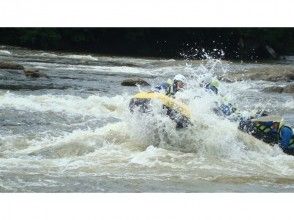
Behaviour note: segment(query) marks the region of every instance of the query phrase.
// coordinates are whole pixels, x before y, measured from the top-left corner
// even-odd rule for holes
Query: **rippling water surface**
[[[218,97],[205,93],[199,86],[200,81],[224,74],[249,71],[253,68],[269,68],[279,65],[294,65],[291,60],[281,64],[241,64],[209,59],[204,61],[189,61],[111,57],[92,55],[79,55],[27,50],[2,46],[0,50],[0,60],[17,62],[28,68],[37,68],[50,78],[28,78],[16,71],[0,70],[0,192],[248,192],[263,191],[290,192],[294,191],[294,157],[283,154],[277,146],[272,147],[237,130],[238,123],[216,116],[211,110]],[[160,114],[142,116],[129,114],[128,105],[130,99],[139,89],[148,91],[149,87],[121,87],[121,80],[132,77],[141,77],[153,86],[172,77],[179,72],[189,77],[189,88],[178,97],[184,98],[192,111],[193,126],[186,129],[176,130],[172,121]],[[294,127],[294,99],[293,94],[262,93],[262,89],[276,84],[285,86],[290,82],[243,81],[231,83],[221,82],[220,91],[245,114],[249,114],[260,108],[266,109],[274,113],[283,115],[290,126]]]

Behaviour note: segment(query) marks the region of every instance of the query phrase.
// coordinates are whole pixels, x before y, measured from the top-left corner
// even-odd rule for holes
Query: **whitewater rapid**
[[[199,85],[200,82],[234,71],[243,71],[257,66],[270,68],[272,64],[242,64],[219,60],[209,59],[203,61],[163,60],[120,57],[109,57],[85,54],[71,54],[29,50],[3,46],[0,51],[0,59],[4,61],[14,61],[27,67],[39,69],[49,77],[34,79],[0,69],[0,126],[0,192],[242,192],[271,191],[276,192],[293,191],[294,183],[294,157],[286,155],[276,146],[272,147],[237,130],[238,123],[216,116],[211,109],[220,98],[205,92]],[[130,77],[141,77],[153,86],[172,77],[178,73],[184,74],[189,80],[188,89],[176,97],[183,99],[192,111],[193,126],[179,130],[170,119],[159,112],[153,115],[131,114],[128,109],[129,99],[140,90],[149,90],[151,87],[124,87],[120,85],[121,81]],[[220,86],[220,92],[244,114],[250,114],[261,108],[284,116],[290,126],[294,127],[294,99],[292,94],[266,93],[262,92],[263,88],[278,84],[274,82],[249,80],[230,83],[222,82]],[[279,82],[279,84],[286,85],[290,82]]]

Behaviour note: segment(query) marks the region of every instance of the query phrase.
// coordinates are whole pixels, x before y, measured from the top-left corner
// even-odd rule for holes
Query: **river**
[[[31,78],[12,71],[0,70],[0,192],[294,192],[294,157],[284,154],[277,145],[273,147],[237,130],[238,123],[216,116],[211,109],[218,97],[207,93],[199,85],[200,81],[221,75],[239,72],[245,74],[253,68],[267,69],[294,65],[294,61],[290,58],[283,62],[267,63],[245,63],[208,59],[197,61],[100,56],[92,54],[83,54],[37,51],[13,47],[0,46],[0,61],[12,61],[29,68],[36,68],[49,77]],[[121,81],[127,78],[136,77],[143,78],[153,86],[179,73],[184,74],[189,80],[188,89],[180,95],[186,98],[191,109],[194,126],[182,130],[176,129],[172,121],[160,114],[150,117],[130,113],[128,109],[129,99],[140,90],[148,90],[150,87],[121,87]],[[289,85],[286,81],[273,82],[261,80],[244,80],[231,83],[221,81],[220,90],[243,114],[249,114],[260,108],[284,116],[288,126],[294,127],[294,100],[293,93],[264,93],[261,89],[275,85]]]

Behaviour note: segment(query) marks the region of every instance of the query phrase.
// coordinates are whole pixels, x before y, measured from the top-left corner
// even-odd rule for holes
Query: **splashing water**
[[[0,90],[0,120],[1,125],[0,148],[1,171],[0,188],[1,192],[173,192],[258,191],[292,191],[294,180],[294,157],[283,154],[277,146],[272,147],[238,130],[238,123],[215,115],[212,109],[223,98],[206,92],[200,87],[200,83],[237,71],[242,72],[244,67],[249,68],[250,64],[238,64],[210,58],[200,61],[156,60],[75,55],[40,52],[16,49],[3,48],[11,53],[9,58],[30,66],[43,64],[46,68],[42,69],[50,78],[37,80],[27,79],[19,80],[19,76],[11,74],[8,79],[0,74],[4,83],[29,86],[42,85],[40,90]],[[194,125],[184,129],[176,129],[175,124],[163,112],[159,104],[151,114],[129,113],[128,105],[131,98],[139,89],[120,87],[120,81],[126,76],[134,76],[145,77],[153,86],[162,81],[172,77],[178,73],[184,74],[189,80],[187,89],[177,93],[176,98],[184,101],[192,111],[191,121]],[[262,107],[270,111],[286,115],[290,126],[294,125],[293,104],[293,96],[260,92],[262,88],[272,83],[264,81],[243,81],[231,83],[222,82],[219,88],[220,94],[225,95],[227,100],[236,106],[242,114],[249,114]],[[34,58],[34,63],[27,59],[27,54]],[[135,65],[126,68],[126,63]],[[143,91],[151,88],[139,87]],[[63,87],[51,87],[58,84]],[[108,69],[102,69],[106,64]],[[7,57],[7,53],[0,56]]]

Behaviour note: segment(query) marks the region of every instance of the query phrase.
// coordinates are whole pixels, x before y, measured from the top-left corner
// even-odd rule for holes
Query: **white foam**
[[[284,103],[284,107],[290,109],[294,109],[294,100],[289,100],[291,101],[288,101]]]
[[[95,61],[99,60],[97,58],[90,55],[83,55],[69,54],[65,54],[67,55],[60,53],[60,54],[44,52],[42,53],[35,54],[35,56],[49,57],[54,58],[60,57],[61,58],[66,58],[73,59],[84,60]]]
[[[98,58],[94,57],[90,55],[63,55],[60,57],[74,59],[85,60],[98,61]]]
[[[58,57],[58,55],[53,53],[50,53],[44,52],[40,54],[36,54],[36,56],[50,57],[54,57],[52,58]]]
[[[152,166],[152,164],[150,162],[150,158],[156,156],[157,152],[158,151],[162,151],[161,149],[155,148],[155,147],[151,145],[152,146],[147,147],[145,151],[137,153],[131,158],[130,162],[133,163],[144,165],[148,165]]]
[[[20,110],[33,111],[44,111],[61,112],[67,114],[71,114],[90,115],[103,117],[111,115],[114,116],[118,116],[121,112],[126,111],[126,97],[121,95],[110,98],[97,95],[92,95],[86,98],[78,97],[80,96],[62,95],[28,95],[30,96],[22,95],[17,95],[13,93],[4,93],[0,98],[0,105],[4,108],[12,108]]]
[[[233,184],[244,183],[268,184],[285,179],[285,188],[294,177],[294,168],[293,157],[286,155],[276,146],[274,148],[258,140],[247,134],[241,133],[237,128],[239,122],[233,122],[215,115],[212,110],[216,102],[220,102],[222,98],[204,91],[198,84],[204,79],[208,80],[223,72],[220,62],[209,61],[205,63],[197,64],[193,63],[186,66],[176,66],[156,67],[148,69],[152,74],[160,74],[168,77],[180,72],[190,79],[189,87],[186,91],[177,93],[176,98],[185,100],[192,111],[192,118],[193,126],[186,129],[179,130],[175,128],[175,124],[162,112],[162,105],[150,115],[130,114],[128,110],[129,95],[120,95],[113,97],[94,95],[84,98],[78,96],[62,95],[18,95],[14,93],[5,93],[0,95],[0,104],[2,108],[10,108],[28,111],[50,112],[63,113],[65,118],[71,115],[90,115],[98,118],[112,116],[120,119],[120,123],[109,123],[103,127],[63,133],[57,137],[48,135],[41,138],[23,137],[19,136],[1,137],[1,152],[7,157],[19,157],[19,159],[3,160],[1,167],[5,165],[10,169],[25,166],[34,169],[39,168],[40,172],[44,172],[48,170],[56,175],[63,176],[64,173],[74,176],[83,175],[99,175],[103,173],[110,178],[166,180],[168,179],[172,186],[180,181],[196,182],[202,180]],[[248,101],[248,110],[257,107],[256,96],[265,103],[264,94],[254,92],[260,82],[251,82],[221,83],[219,92],[226,95],[229,100],[241,104]],[[68,68],[80,68],[119,73],[125,72],[146,73],[146,69],[134,67],[78,66],[73,65]],[[278,104],[290,109],[294,106],[293,101],[285,102],[278,100]],[[31,161],[27,160],[29,154],[35,155]],[[58,66],[58,68],[67,68],[66,66]],[[41,163],[40,167],[34,165]],[[243,107],[240,111],[244,113]],[[15,148],[19,149],[14,152]]]
[[[96,66],[90,65],[92,66],[78,65],[61,65],[53,67],[60,70],[74,70],[93,71],[103,73],[110,73],[108,74],[114,73],[118,73],[127,75],[130,74],[136,74],[141,75],[139,74],[149,75],[153,75],[152,73],[148,72],[143,68],[137,67],[118,66]]]
[[[130,74],[147,75],[152,75],[156,74],[156,72],[154,73],[143,68],[138,67],[118,66],[111,66],[81,65],[60,64],[53,63],[37,62],[26,62],[22,64],[28,64],[40,67],[44,69],[51,68],[49,69],[64,70],[84,71],[88,71],[100,73],[107,73],[111,74],[114,73],[118,73],[126,75]],[[21,63],[23,62],[18,62]]]
[[[12,55],[12,53],[10,51],[6,50],[0,50],[0,55]]]

